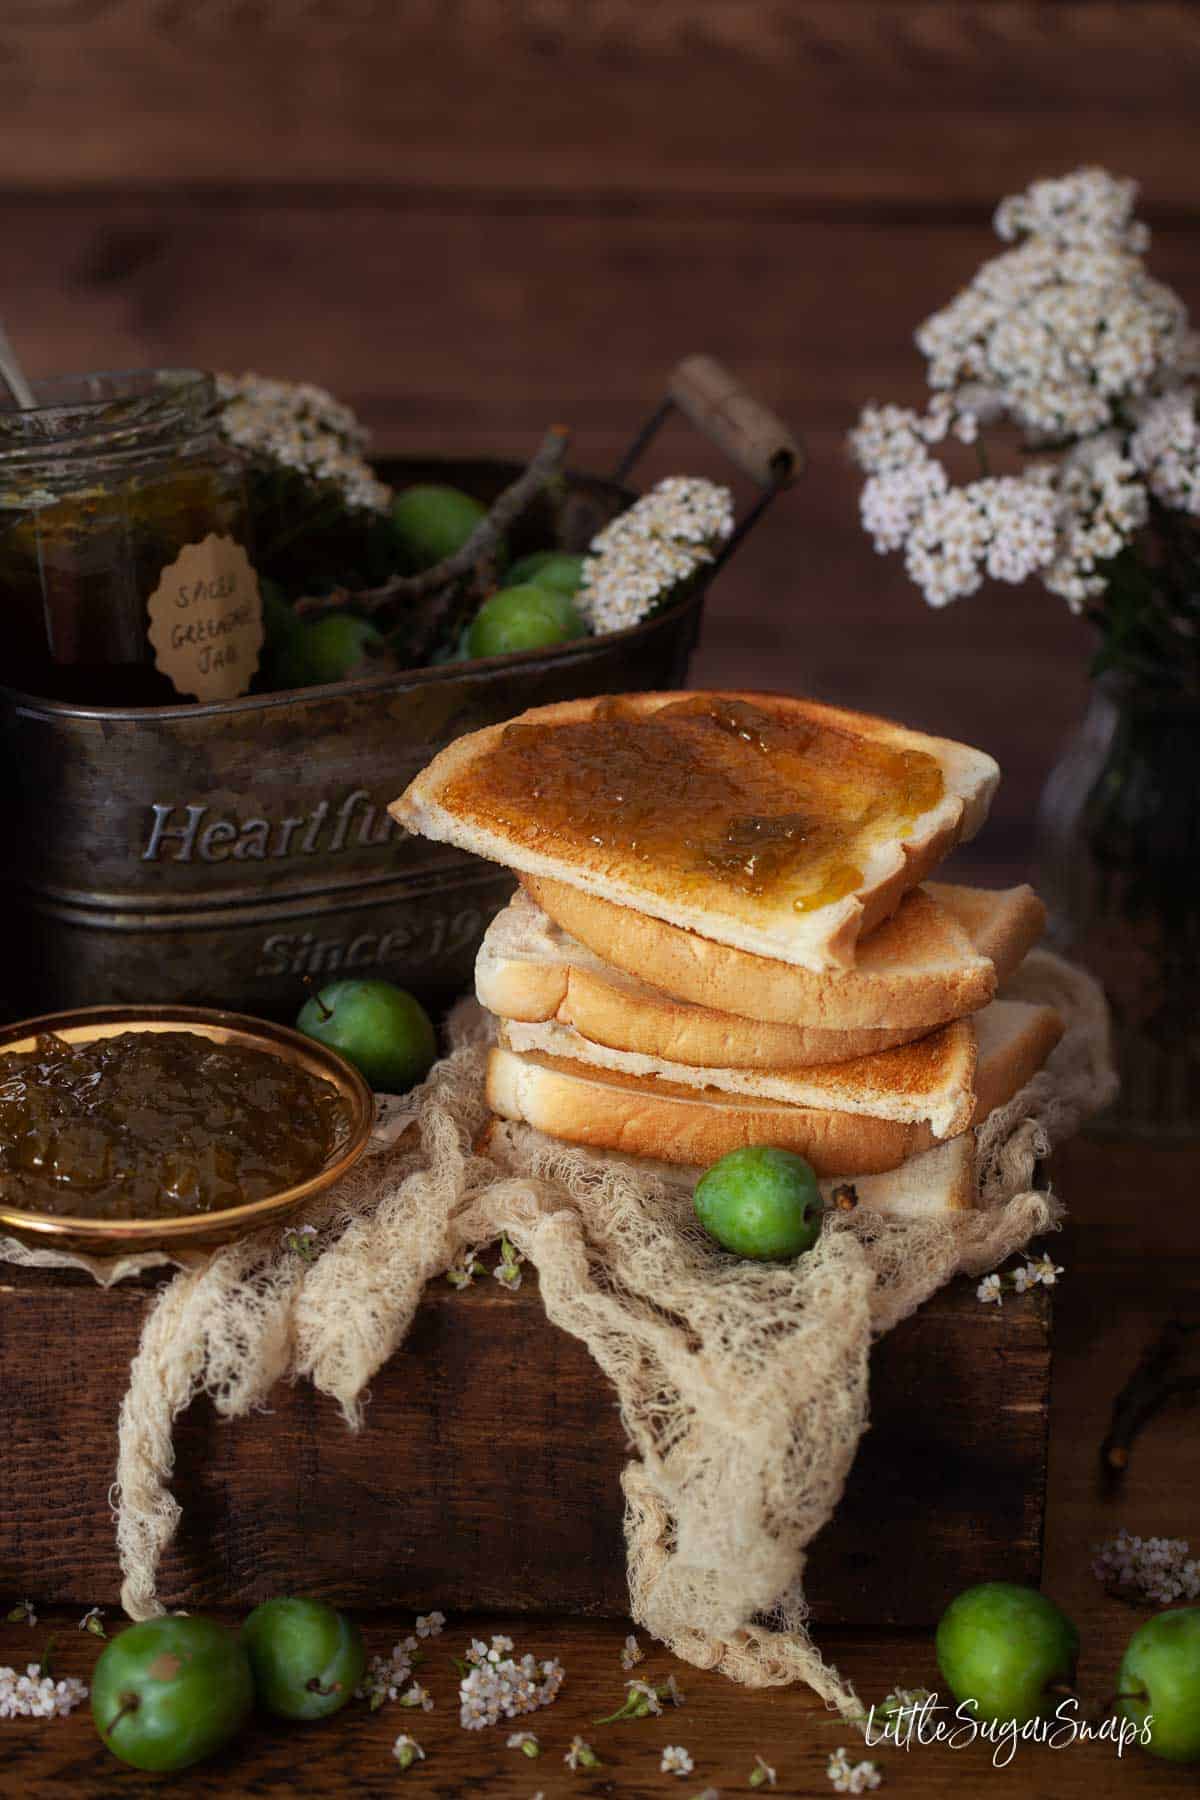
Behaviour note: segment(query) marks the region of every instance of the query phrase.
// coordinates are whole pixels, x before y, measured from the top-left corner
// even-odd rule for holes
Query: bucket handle
[[[738,523],[718,560],[724,562],[762,515],[776,494],[792,483],[805,467],[804,444],[772,411],[756,400],[727,368],[711,355],[696,353],[683,358],[669,375],[666,395],[636,435],[614,471],[614,479],[623,484],[672,411],[677,410],[761,489],[758,499]]]

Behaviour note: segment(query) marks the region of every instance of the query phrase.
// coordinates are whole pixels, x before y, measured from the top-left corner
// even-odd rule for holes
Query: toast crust
[[[979,1009],[994,996],[997,974],[990,959],[976,952],[963,928],[921,890],[906,895],[896,913],[861,945],[854,970],[817,973],[726,945],[562,883],[522,874],[522,886],[553,921],[602,960],[679,1000],[713,1010],[785,1025],[801,1025],[827,1030],[926,1030]],[[915,948],[927,955],[931,941],[939,948],[923,968],[908,963]]]
[[[534,1053],[518,1054],[501,1046],[490,1052],[487,1071],[487,1101],[501,1117],[527,1121],[553,1138],[674,1163],[709,1165],[731,1149],[767,1143],[803,1154],[818,1176],[871,1174],[893,1169],[935,1143],[931,1128],[727,1095],[717,1102],[699,1092],[656,1081],[652,1093],[632,1078],[575,1063]]]
[[[929,1126],[677,1086],[657,1078],[640,1078],[534,1052],[518,1053],[501,1045],[490,1053],[487,1074],[487,1097],[492,1110],[504,1118],[526,1122],[554,1138],[622,1154],[631,1154],[673,1164],[707,1166],[732,1149],[765,1144],[798,1152],[808,1160],[819,1177],[853,1177],[892,1171],[937,1144]],[[1063,1022],[1052,1007],[998,1001],[980,1038],[973,1125],[1007,1102],[1032,1078],[1063,1033]]]
[[[923,1034],[926,1027],[836,1029],[759,1020],[677,999],[629,974],[609,966],[555,923],[520,889],[488,929],[476,963],[476,994],[482,1004],[500,1017],[525,1023],[556,1022],[574,1027],[584,1038],[612,1049],[698,1067],[776,1070],[785,1066],[841,1062],[893,1048]],[[974,951],[993,962],[995,981],[1002,984],[1018,965],[1043,928],[1044,909],[1028,887],[995,892],[931,884],[925,890],[944,913],[969,931]],[[966,996],[983,1004],[983,992]]]
[[[717,1098],[732,1096],[777,1100],[793,1106],[823,1108],[908,1123],[928,1123],[940,1140],[965,1130],[973,1117],[976,1103],[974,1079],[977,1056],[974,1026],[968,1021],[956,1021],[905,1046],[836,1064],[782,1067],[770,1071],[715,1067],[699,1068],[595,1045],[570,1027],[557,1023],[523,1024],[504,1021],[500,1026],[499,1043],[519,1053],[532,1052],[577,1063],[584,1067],[651,1079],[656,1089],[662,1083],[699,1090]]]
[[[867,715],[786,696],[737,692],[669,692],[622,696],[621,705],[640,718],[689,702],[746,703],[788,724],[805,724],[847,740],[862,740],[897,751],[918,751],[935,758],[942,772],[942,792],[936,803],[888,836],[877,836],[866,826],[845,847],[861,877],[850,894],[797,913],[785,893],[772,902],[754,898],[712,873],[693,891],[669,884],[658,886],[634,855],[595,848],[538,831],[532,808],[522,824],[472,816],[469,777],[472,767],[496,750],[509,724],[564,726],[590,720],[604,700],[591,698],[561,702],[455,740],[435,757],[388,811],[407,829],[475,852],[530,875],[568,881],[588,893],[750,952],[817,971],[853,967],[857,941],[893,912],[904,894],[942,861],[954,844],[976,832],[986,814],[999,777],[995,763],[983,753]]]
[[[852,1186],[854,1206],[902,1217],[929,1217],[970,1210],[977,1204],[974,1134],[966,1133],[909,1159],[896,1170],[873,1175],[821,1177],[818,1182],[826,1205],[837,1204],[840,1190]],[[546,1135],[525,1124],[492,1116],[477,1141],[476,1148],[513,1173],[529,1173],[528,1145],[521,1134],[532,1134],[546,1142]],[[640,1167],[662,1179],[669,1187],[692,1189],[704,1171],[702,1167],[671,1164],[643,1157],[637,1159]],[[617,1160],[614,1152],[593,1151],[601,1161]]]

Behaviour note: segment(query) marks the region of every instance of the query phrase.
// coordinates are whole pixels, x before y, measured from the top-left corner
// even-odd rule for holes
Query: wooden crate
[[[279,1387],[268,1413],[224,1423],[201,1401],[178,1421],[176,1491],[185,1522],[163,1568],[162,1597],[180,1605],[249,1604],[282,1591],[304,1591],[364,1609],[397,1606],[617,1615],[626,1609],[619,1473],[627,1452],[613,1392],[580,1342],[546,1323],[532,1277],[512,1296],[487,1279],[461,1295],[440,1282],[430,1286],[407,1344],[374,1381],[364,1429],[351,1434],[333,1404],[304,1385]],[[981,1307],[966,1281],[944,1291],[873,1350],[872,1418],[837,1517],[813,1549],[807,1583],[815,1617],[826,1622],[928,1625],[960,1587],[991,1576],[1036,1583],[1041,1559],[1049,1370],[1049,1305],[1042,1291],[999,1309]],[[120,1593],[108,1492],[114,1469],[116,1416],[149,1294],[135,1285],[109,1291],[41,1272],[0,1269],[0,1357],[5,1445],[0,1470],[0,1593],[112,1606]]]

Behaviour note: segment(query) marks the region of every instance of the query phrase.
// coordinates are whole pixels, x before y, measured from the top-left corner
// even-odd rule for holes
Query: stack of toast
[[[803,1154],[831,1198],[907,1215],[965,1209],[975,1201],[974,1125],[1016,1093],[1043,1063],[1064,1029],[1054,1009],[995,997],[1044,929],[1044,909],[1029,887],[992,892],[928,880],[949,851],[983,824],[1000,772],[985,754],[878,719],[785,696],[665,693],[559,703],[455,741],[417,778],[392,810],[406,827],[507,864],[522,886],[488,931],[475,967],[478,999],[499,1021],[486,1081],[492,1111],[561,1140],[696,1169],[743,1145],[771,1145]]]

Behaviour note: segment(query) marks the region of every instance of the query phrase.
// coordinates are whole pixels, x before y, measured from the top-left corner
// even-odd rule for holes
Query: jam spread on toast
[[[866,845],[901,834],[943,797],[943,776],[937,759],[921,751],[888,745],[768,706],[720,696],[694,696],[645,713],[616,698],[600,701],[589,718],[569,723],[516,722],[506,727],[494,749],[450,782],[444,801],[450,809],[484,827],[500,828],[532,849],[542,840],[569,856],[574,848],[592,864],[603,851],[644,865],[639,877],[665,893],[716,884],[768,902],[785,898],[798,911],[807,912],[854,892],[864,877],[858,859]]]
[[[78,1044],[50,1034],[40,1038],[34,1051],[0,1054],[0,1195],[18,1209],[73,1217],[138,1219],[217,1211],[271,1196],[320,1172],[345,1129],[346,1109],[334,1086],[268,1052],[234,1044],[221,1045],[196,1032],[126,1032]]]

